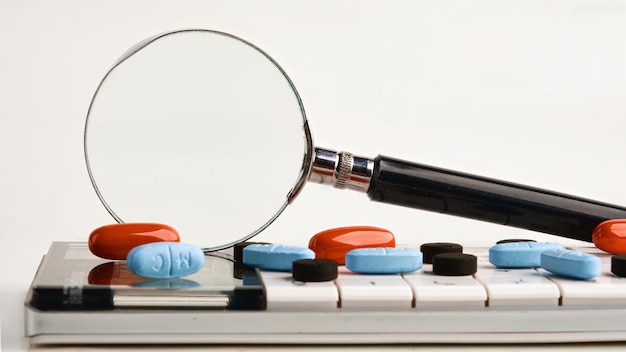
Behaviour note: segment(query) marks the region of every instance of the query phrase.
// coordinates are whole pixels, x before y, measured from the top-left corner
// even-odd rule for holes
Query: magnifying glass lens
[[[100,199],[114,218],[120,222],[154,222],[165,223],[177,229],[184,241],[214,250],[224,248],[251,237],[269,225],[284,209],[290,196],[297,188],[308,163],[307,151],[311,149],[304,111],[298,95],[289,79],[275,62],[261,50],[238,38],[219,32],[194,30],[170,33],[154,37],[139,44],[124,55],[105,76],[92,100],[85,129],[85,151],[90,176]]]

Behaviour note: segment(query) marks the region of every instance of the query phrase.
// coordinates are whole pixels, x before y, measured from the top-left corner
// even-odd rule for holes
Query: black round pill
[[[508,243],[519,242],[536,242],[535,240],[527,239],[504,239],[496,242],[496,244]]]
[[[444,253],[433,256],[433,273],[437,275],[452,276],[462,276],[475,274],[477,270],[477,257],[471,254],[455,253]]]
[[[462,245],[456,243],[438,242],[432,243],[425,243],[420,246],[420,250],[423,255],[423,263],[432,264],[432,259],[434,255],[445,253],[462,253],[463,249]]]
[[[626,277],[626,254],[621,254],[617,255],[613,255],[611,258],[611,272],[615,275],[619,277]]]
[[[337,278],[338,274],[338,265],[336,261],[327,259],[301,259],[293,262],[292,267],[292,273],[294,281],[311,282],[316,282],[331,281]]]

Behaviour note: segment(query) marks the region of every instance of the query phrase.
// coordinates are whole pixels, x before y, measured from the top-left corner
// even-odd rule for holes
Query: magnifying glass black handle
[[[346,188],[366,192],[371,200],[505,225],[591,242],[593,229],[604,220],[626,219],[626,208],[619,206],[523,185],[382,156],[372,159],[354,156],[349,153],[316,148],[310,181],[334,185],[338,188]]]
[[[626,208],[596,201],[527,186],[395,159],[383,156],[374,159],[374,166],[369,188],[367,192],[371,200],[453,215],[526,229],[591,242],[593,229],[604,220],[626,218]]]

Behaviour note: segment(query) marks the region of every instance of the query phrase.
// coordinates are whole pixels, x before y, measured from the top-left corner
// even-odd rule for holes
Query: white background
[[[85,241],[92,229],[113,222],[90,185],[83,158],[83,124],[91,97],[107,69],[128,47],[153,34],[175,29],[202,28],[229,32],[260,46],[281,64],[296,85],[307,111],[316,145],[372,157],[381,154],[560,191],[617,204],[626,204],[626,188],[622,185],[626,168],[626,1],[208,1],[1,1],[0,6],[0,239],[2,343],[5,350],[26,349],[22,324],[22,301],[40,259],[52,241]],[[500,238],[517,237],[556,239],[516,229],[368,202],[366,195],[308,184],[298,200],[258,239],[306,245],[309,237],[318,231],[337,226],[370,225],[390,228],[401,243],[416,245],[429,241],[456,241],[468,245],[490,245]]]

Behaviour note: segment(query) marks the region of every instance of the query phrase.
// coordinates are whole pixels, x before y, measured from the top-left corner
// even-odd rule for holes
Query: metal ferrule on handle
[[[362,192],[367,192],[369,188],[374,168],[374,161],[370,159],[352,155],[351,153],[343,152],[337,152],[329,149],[315,148],[315,153],[311,170],[309,177],[310,182],[330,185],[336,188],[345,189],[350,189]]]

